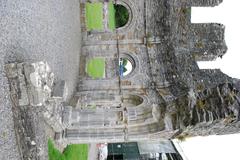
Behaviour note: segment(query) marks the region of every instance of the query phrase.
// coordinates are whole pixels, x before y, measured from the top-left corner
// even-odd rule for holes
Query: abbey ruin
[[[47,62],[37,62],[33,63],[23,62],[13,62],[5,65],[6,73],[9,81],[13,105],[22,108],[28,107],[41,108],[44,119],[53,131],[56,143],[63,146],[76,143],[127,142],[167,139],[171,139],[183,136],[189,136],[236,133],[240,131],[240,114],[240,92],[235,80],[218,70],[200,70],[196,61],[211,61],[223,56],[227,50],[224,38],[225,25],[213,23],[191,24],[191,7],[211,7],[219,5],[223,0],[117,0],[113,3],[126,7],[129,13],[129,21],[122,27],[112,30],[107,28],[108,20],[104,22],[104,31],[89,31],[86,27],[86,0],[80,0],[81,44],[79,67],[79,74],[76,78],[78,82],[74,94],[68,90],[69,84],[63,79],[57,79]],[[86,71],[87,63],[95,58],[101,58],[104,62],[104,74],[102,78],[93,78]],[[131,65],[131,71],[126,75],[122,75],[119,63],[120,60],[127,60]],[[110,3],[102,0],[93,0],[105,4]],[[20,131],[20,135],[24,136],[25,133]]]

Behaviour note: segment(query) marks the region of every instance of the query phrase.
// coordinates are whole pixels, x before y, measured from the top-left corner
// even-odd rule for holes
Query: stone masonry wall
[[[61,97],[56,97],[56,94],[52,91],[54,91],[54,75],[50,72],[50,68],[46,63],[42,62],[37,63],[15,63],[7,64],[5,67],[10,86],[11,97],[12,103],[12,108],[14,123],[15,134],[20,155],[22,159],[35,159],[44,160],[48,159],[48,155],[47,144],[48,136],[45,129],[47,124],[52,127],[54,131],[62,131],[61,115],[62,113],[58,110],[61,109],[60,103],[61,103],[63,99],[63,93]],[[62,86],[57,86],[59,90]],[[57,94],[61,96],[61,92]]]
[[[10,81],[15,80],[20,94],[16,97],[20,106],[42,107],[45,121],[54,130],[56,142],[63,145],[75,143],[139,141],[162,139],[170,139],[182,134],[189,135],[198,135],[221,134],[229,133],[228,129],[232,127],[234,132],[238,132],[237,126],[239,119],[239,90],[235,88],[232,79],[218,70],[200,70],[197,65],[196,60],[211,60],[224,54],[226,50],[224,39],[224,26],[217,24],[190,24],[191,5],[203,6],[207,5],[211,6],[219,3],[221,1],[192,1],[164,0],[160,1],[154,0],[150,1],[146,0],[137,1],[119,0],[114,3],[125,5],[131,12],[131,18],[127,26],[112,31],[87,31],[85,21],[85,1],[81,1],[82,38],[83,44],[80,56],[80,65],[79,82],[77,90],[69,104],[63,103],[66,89],[65,81],[54,82],[54,78],[48,66],[44,63],[27,64],[23,63],[17,64],[11,64],[7,66]],[[93,79],[86,72],[86,65],[89,60],[95,57],[105,58],[105,77]],[[129,58],[134,65],[133,71],[125,77],[120,77],[119,72],[119,58]],[[221,130],[215,130],[215,127],[226,123],[228,127],[224,126]]]

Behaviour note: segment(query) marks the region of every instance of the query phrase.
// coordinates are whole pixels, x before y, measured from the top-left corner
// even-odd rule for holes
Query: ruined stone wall
[[[51,71],[49,66],[46,62],[26,63],[11,63],[5,65],[6,74],[9,81],[12,104],[12,106],[15,134],[17,141],[18,148],[22,159],[44,159],[42,160],[48,159],[48,152],[47,150],[48,138],[54,138],[55,132],[62,132],[66,127],[63,117],[64,113],[64,107],[66,107],[63,102],[66,100],[66,88],[65,81],[59,81],[54,75]]]
[[[196,136],[220,135],[238,133],[239,131],[239,113],[240,109],[239,92],[231,83],[224,83],[226,84],[221,84],[214,88],[208,88],[200,89],[195,96],[189,97],[191,99],[191,103],[192,109],[190,113],[191,121],[188,122],[186,121],[185,127],[182,128],[183,132],[177,136],[178,138]]]
[[[82,33],[83,45],[86,46],[103,45],[102,47],[104,47],[104,45],[115,45],[116,44],[116,40],[119,39],[120,43],[128,44],[135,43],[141,43],[143,40],[144,35],[145,37],[144,24],[144,0],[117,0],[113,3],[122,5],[128,9],[129,15],[129,19],[128,23],[124,26],[113,31],[106,30],[102,31],[88,31],[86,27],[85,10],[85,2],[81,3],[81,25]],[[102,2],[101,0],[97,0],[94,2]]]
[[[13,63],[5,65],[7,76],[9,80],[12,104],[12,108],[14,124],[15,134],[17,142],[19,152],[22,159],[42,159],[44,160],[48,158],[47,151],[47,138],[46,134],[44,130],[44,119],[43,114],[45,109],[41,107],[47,99],[45,98],[49,96],[49,87],[51,84],[51,75],[44,71],[48,70],[43,63],[35,64]],[[41,82],[41,78],[47,80],[45,85],[44,90]]]
[[[79,83],[78,92],[74,97],[78,100],[75,103],[76,108],[66,108],[66,123],[68,126],[64,132],[65,142],[75,143],[86,142],[90,139],[97,142],[110,141],[116,142],[121,141],[147,140],[156,133],[161,132],[165,132],[159,135],[165,138],[169,138],[174,132],[164,131],[164,119],[160,112],[165,109],[158,107],[164,103],[160,93],[154,88],[165,88],[168,84],[165,79],[163,73],[164,67],[161,67],[161,63],[155,59],[158,51],[154,44],[161,46],[158,33],[147,33],[148,30],[158,31],[155,25],[149,26],[151,18],[156,10],[152,10],[152,6],[162,8],[162,2],[156,1],[136,1],[120,0],[115,3],[127,6],[130,12],[130,20],[124,27],[117,29],[113,32],[107,31],[100,32],[96,31],[87,31],[84,23],[82,23],[83,40],[83,44],[81,56]],[[104,58],[106,62],[105,72],[105,77],[94,79],[86,74],[86,64],[92,57],[100,57]],[[134,64],[133,71],[125,77],[119,77],[119,66],[118,62],[121,57],[132,59]],[[84,21],[85,10],[84,3],[81,4],[82,14],[82,21]],[[142,102],[138,104],[139,98]],[[155,81],[153,83],[153,76]]]
[[[146,60],[147,58],[146,51],[146,47],[142,44],[128,44],[124,45],[122,43],[119,47],[119,53],[116,45],[99,45],[90,47],[85,45],[82,49],[82,56],[81,54],[82,65],[81,63],[82,68],[80,73],[80,77],[79,90],[83,91],[86,90],[92,90],[90,89],[101,90],[112,89],[119,90],[119,57],[125,57],[133,60],[134,66],[132,73],[122,79],[122,88],[145,88],[149,85],[150,81],[149,69],[149,65]],[[86,64],[90,59],[96,57],[100,57],[105,59],[105,77],[103,78],[94,79],[86,74]]]
[[[219,57],[221,57],[226,53],[227,49],[224,38],[224,32],[225,28],[222,24],[218,24],[210,23],[208,24],[192,24],[191,27],[192,30],[191,34],[192,40],[190,41],[192,50],[191,51],[197,61],[202,60],[208,60],[206,61],[214,60]]]
[[[224,39],[224,26],[216,24],[191,24],[191,5],[215,5],[220,1],[195,1],[161,0],[143,0],[139,1],[119,0],[115,2],[123,5],[131,10],[131,18],[125,27],[111,31],[107,30],[101,31],[87,31],[85,21],[85,2],[81,2],[82,38],[83,44],[80,56],[80,65],[79,82],[76,94],[72,98],[69,104],[62,103],[64,95],[64,82],[56,83],[54,88],[46,88],[35,91],[36,87],[25,89],[20,87],[21,91],[30,97],[29,102],[19,99],[23,103],[41,101],[45,109],[44,116],[45,120],[53,129],[55,133],[55,140],[61,144],[66,145],[70,143],[107,142],[137,141],[146,140],[167,139],[175,137],[180,134],[202,135],[228,133],[222,130],[214,130],[215,124],[229,120],[228,125],[233,127],[239,120],[239,90],[233,87],[233,79],[218,70],[200,70],[197,65],[196,60],[211,60],[224,54],[226,50]],[[95,57],[102,57],[105,61],[105,75],[101,78],[93,78],[86,73],[87,62]],[[134,64],[133,71],[124,78],[119,75],[119,58],[127,58]],[[30,82],[31,73],[28,69],[26,82]],[[32,79],[30,85],[36,85],[36,80]],[[43,96],[46,91],[52,96]],[[239,132],[236,126],[234,132]],[[214,132],[208,132],[212,128]],[[202,124],[206,129],[200,127]]]
[[[209,6],[213,7],[218,5],[224,1],[222,0],[190,0],[189,3],[191,6],[201,7],[199,6],[204,7],[209,7]]]
[[[223,25],[215,24],[191,24],[190,20],[191,14],[191,6],[210,6],[217,5],[220,1],[191,1],[187,2],[183,1],[167,0],[159,1],[155,0],[149,1],[119,1],[116,3],[124,3],[132,9],[131,20],[126,26],[113,32],[107,31],[101,32],[91,31],[87,31],[83,22],[82,27],[84,45],[82,48],[81,63],[78,92],[75,96],[76,100],[75,104],[76,108],[67,108],[65,117],[67,126],[63,134],[63,143],[76,143],[92,141],[99,142],[108,141],[112,142],[123,141],[133,141],[175,137],[183,131],[189,126],[194,126],[203,122],[212,122],[223,119],[231,115],[236,118],[239,115],[237,109],[227,109],[230,104],[224,101],[219,102],[215,101],[213,97],[222,95],[214,93],[223,83],[232,84],[232,79],[217,70],[199,70],[196,60],[212,60],[226,52],[226,47],[224,39],[224,29]],[[85,69],[87,61],[94,57],[104,57],[106,60],[106,74],[104,78],[97,79],[93,79],[87,75]],[[124,55],[131,56],[136,64],[133,72],[129,76],[122,78],[119,77],[119,72],[118,59]],[[219,107],[222,112],[215,115],[214,110]],[[84,19],[84,4],[82,4],[82,19]],[[201,106],[209,105],[211,109],[201,108]],[[211,92],[203,97],[201,93]],[[139,99],[143,99],[141,103],[135,103]],[[236,102],[237,96],[231,100]],[[220,108],[218,103],[223,104]],[[227,95],[232,94],[229,91]],[[211,123],[205,123],[210,126]],[[137,21],[133,20],[138,17]],[[134,101],[134,105],[130,103]],[[197,130],[195,135],[198,135]]]

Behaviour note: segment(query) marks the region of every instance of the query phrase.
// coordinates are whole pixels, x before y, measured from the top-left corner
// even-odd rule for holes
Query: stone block
[[[30,104],[33,106],[42,106],[45,101],[44,93],[43,92],[39,92],[33,89],[31,89],[30,93],[29,91],[30,100]]]
[[[70,106],[65,106],[63,112],[62,121],[63,125],[67,127],[68,125],[69,127],[71,117],[72,115],[72,107]]]
[[[66,85],[65,81],[61,80],[62,81],[57,81],[53,87],[53,91],[52,94],[53,98],[64,98],[66,93]]]
[[[62,136],[61,137],[61,132],[55,132],[54,139],[55,140],[61,140]]]
[[[30,77],[31,73],[35,72],[35,70],[33,66],[34,65],[29,64],[25,64],[24,67],[24,72],[26,79],[27,83],[31,84],[31,81]]]
[[[6,64],[5,67],[6,73],[8,78],[16,78],[17,76],[17,67],[16,63],[12,63],[10,64]]]
[[[21,83],[20,81],[20,88],[19,89],[20,93],[19,100],[19,104],[20,106],[24,106],[29,105],[29,101],[28,97],[27,88],[25,82],[26,81],[22,81]]]

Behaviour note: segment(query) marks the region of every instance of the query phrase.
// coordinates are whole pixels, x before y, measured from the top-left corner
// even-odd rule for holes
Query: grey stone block
[[[64,98],[65,94],[66,86],[65,81],[61,80],[63,81],[57,81],[53,87],[53,91],[52,94],[53,98]]]
[[[5,66],[5,70],[7,74],[7,77],[10,78],[16,78],[17,76],[17,67],[16,63],[12,63],[10,64],[6,64]]]

